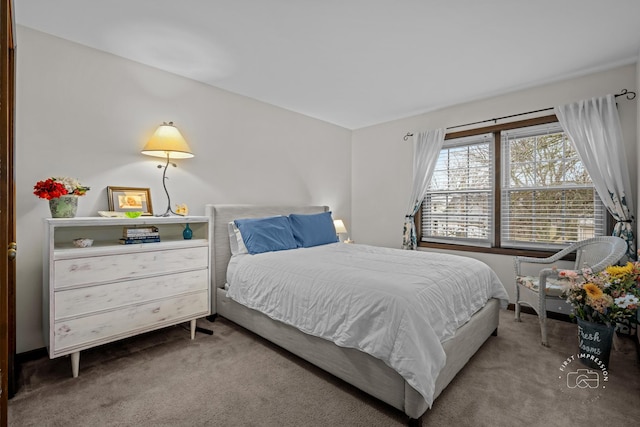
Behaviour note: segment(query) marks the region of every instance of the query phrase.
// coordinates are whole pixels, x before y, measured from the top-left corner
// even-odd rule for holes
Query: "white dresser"
[[[190,321],[192,340],[195,334],[196,319],[210,314],[210,264],[209,217],[180,217],[103,218],[99,217],[60,219],[45,219],[45,241],[43,267],[43,332],[50,358],[71,355],[72,375],[78,376],[80,351],[134,335],[183,322]],[[120,244],[124,227],[142,227],[151,225],[157,227],[161,242],[148,243]],[[78,248],[72,244],[75,238],[89,238],[94,240],[92,247]],[[194,235],[188,240],[183,238],[183,231],[187,222]]]

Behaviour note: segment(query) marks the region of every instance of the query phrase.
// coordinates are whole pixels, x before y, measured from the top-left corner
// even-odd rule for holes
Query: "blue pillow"
[[[309,247],[338,242],[338,238],[330,211],[317,214],[290,214],[289,218],[295,239],[299,246],[304,247]]]
[[[298,247],[293,235],[290,223],[287,217],[280,216],[275,217],[242,219],[238,219],[234,221],[240,232],[247,250],[251,254],[257,254],[265,252],[293,249]]]

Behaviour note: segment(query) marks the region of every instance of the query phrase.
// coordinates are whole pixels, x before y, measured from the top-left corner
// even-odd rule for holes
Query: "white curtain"
[[[404,223],[402,248],[413,250],[417,248],[417,239],[414,221],[414,217],[419,209],[427,191],[439,154],[444,142],[445,129],[442,128],[414,134],[413,139],[413,183],[411,196]]]
[[[613,234],[626,240],[628,244],[627,256],[631,259],[636,259],[636,248],[633,230],[634,208],[625,150],[614,94],[604,97],[594,98],[554,108],[555,112],[563,128],[572,140],[581,159],[594,184],[597,192],[603,203],[616,221]]]

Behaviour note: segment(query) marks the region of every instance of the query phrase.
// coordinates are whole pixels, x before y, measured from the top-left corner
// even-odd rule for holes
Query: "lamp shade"
[[[336,220],[334,220],[334,226],[337,234],[347,233],[346,227],[345,226],[342,220],[338,219]]]
[[[194,157],[188,144],[177,128],[172,124],[174,122],[164,123],[158,127],[153,135],[144,147],[141,153],[147,155],[165,158],[181,159]]]

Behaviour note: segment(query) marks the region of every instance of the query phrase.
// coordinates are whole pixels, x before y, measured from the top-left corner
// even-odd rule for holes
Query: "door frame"
[[[15,156],[14,139],[15,89],[15,29],[13,0],[2,0],[0,4],[0,169],[0,243],[6,247],[6,253],[0,257],[0,426],[8,424],[8,398],[13,397],[16,390],[16,381],[14,363],[16,349],[15,330],[15,256],[16,252],[15,203],[15,177],[14,162]]]

